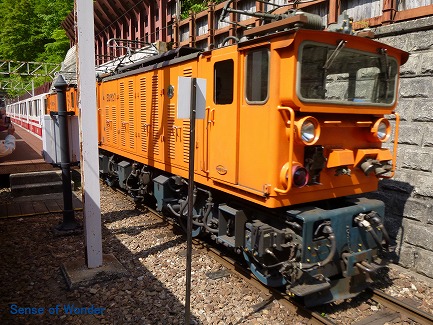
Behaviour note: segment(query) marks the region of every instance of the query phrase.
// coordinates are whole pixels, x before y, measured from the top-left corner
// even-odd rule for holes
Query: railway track
[[[380,290],[376,289],[369,289],[368,291],[371,295],[371,299],[379,303],[383,306],[391,310],[401,318],[407,318],[420,324],[433,324],[433,315],[423,311],[419,309],[404,301],[395,298],[387,294]],[[391,313],[388,318],[392,317]]]
[[[248,269],[241,265],[234,259],[225,255],[217,249],[196,239],[195,243],[196,247],[204,246],[208,254],[225,267],[243,278],[243,280],[263,292],[273,297],[290,310],[310,320],[308,324],[337,324],[334,322],[320,313],[305,307],[295,301],[286,293],[270,288],[266,287],[252,275]],[[378,289],[368,289],[367,292],[371,295],[371,299],[377,302],[388,310],[379,314],[375,314],[354,324],[381,325],[396,318],[405,319],[410,319],[418,324],[429,325],[433,325],[433,315],[428,313],[413,306],[409,303],[395,298]]]
[[[232,257],[210,244],[202,240],[193,239],[193,245],[195,250],[205,251],[206,253],[231,272],[242,278],[243,281],[254,287],[269,297],[269,300],[276,300],[283,305],[289,310],[309,320],[308,324],[339,324],[326,317],[321,313],[308,308],[294,300],[287,293],[271,288],[265,286],[258,280],[254,276],[247,267],[243,265]],[[367,289],[371,299],[375,301],[385,308],[381,313],[378,312],[353,324],[361,325],[365,324],[374,325],[381,325],[387,321],[391,321],[398,318],[402,319],[409,319],[417,324],[433,324],[433,315],[423,311],[413,306],[408,303],[397,299],[377,289]],[[171,228],[179,228],[181,231],[181,227],[170,219],[164,218],[169,224]],[[162,219],[163,217],[159,213],[146,207],[147,211]]]

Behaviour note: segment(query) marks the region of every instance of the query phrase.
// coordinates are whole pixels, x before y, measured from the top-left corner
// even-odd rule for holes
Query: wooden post
[[[215,4],[212,2],[208,2],[208,16],[207,14],[208,20],[208,31],[207,44],[208,48],[211,48],[211,46],[214,46],[215,42],[214,36],[215,36],[214,28],[215,18]]]
[[[383,3],[383,8],[382,13],[383,11],[382,20],[382,24],[385,25],[390,24],[394,22],[395,15],[397,11],[397,4],[396,0],[384,0]]]
[[[340,13],[339,0],[330,0],[329,3],[328,21],[327,23],[328,25],[334,23],[335,23],[338,21],[338,17]]]
[[[191,10],[189,20],[189,29],[190,33],[189,38],[189,46],[191,47],[195,47],[196,32],[195,27],[195,15]]]

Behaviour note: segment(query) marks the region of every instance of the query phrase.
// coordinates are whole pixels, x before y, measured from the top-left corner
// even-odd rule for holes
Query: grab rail
[[[400,115],[399,114],[394,112],[395,117],[396,115],[396,120],[394,136],[393,159],[392,157],[392,169],[390,173],[390,175],[382,176],[379,177],[381,178],[387,178],[385,179],[391,178],[394,176],[396,168],[397,156],[397,150],[399,134]]]
[[[287,189],[281,189],[277,187],[273,188],[275,192],[283,194],[287,194],[290,190],[292,186],[292,177],[293,157],[294,137],[294,133],[295,127],[294,120],[295,116],[294,111],[291,107],[283,106],[278,106],[278,110],[287,121],[285,122],[288,133],[289,131],[288,137],[289,135],[289,155],[288,162],[284,165],[280,174],[280,179],[284,179],[287,175]],[[288,113],[289,116],[287,116],[287,111]]]

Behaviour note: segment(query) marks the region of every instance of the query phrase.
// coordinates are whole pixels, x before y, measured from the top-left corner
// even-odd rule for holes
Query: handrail
[[[400,115],[399,114],[394,112],[395,117],[396,115],[396,120],[394,138],[393,156],[392,161],[392,169],[390,173],[390,175],[382,176],[379,177],[382,178],[391,178],[394,176],[396,168],[397,156],[397,150],[399,134]]]
[[[283,194],[287,194],[290,190],[292,186],[292,174],[293,158],[294,136],[295,125],[294,122],[295,116],[294,111],[291,107],[283,106],[278,106],[278,111],[284,116],[283,112],[289,112],[289,119],[285,123],[287,128],[289,132],[289,156],[288,161],[283,167],[285,172],[287,176],[287,189],[282,189],[275,187],[274,190],[275,192]],[[287,166],[287,172],[284,166]]]
[[[206,146],[203,150],[203,165],[201,168],[202,171],[208,174],[209,174],[209,168],[208,164],[209,156],[209,134],[210,130],[209,129],[209,125],[214,123],[214,120],[210,120],[210,116],[212,112],[213,114],[215,109],[211,109],[211,108],[212,107],[208,106],[204,109],[206,110],[205,116],[206,114],[205,137],[205,142],[204,142]]]

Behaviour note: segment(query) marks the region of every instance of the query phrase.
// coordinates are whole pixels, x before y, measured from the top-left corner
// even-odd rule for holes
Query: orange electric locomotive
[[[228,40],[234,44],[208,50],[181,47],[117,69],[115,73],[98,80],[98,101],[100,148],[100,170],[108,184],[121,186],[138,201],[145,200],[155,206],[157,210],[179,219],[180,224],[186,221],[190,125],[189,119],[178,118],[178,102],[187,94],[179,92],[179,76],[206,79],[204,119],[196,120],[193,233],[207,235],[243,256],[256,276],[269,286],[285,286],[292,294],[303,298],[307,305],[320,304],[352,296],[364,289],[369,278],[380,266],[380,253],[392,245],[383,225],[384,205],[381,201],[363,198],[359,194],[375,191],[380,178],[393,176],[396,157],[396,138],[393,147],[385,145],[394,127],[394,138],[398,135],[398,115],[394,114],[392,124],[388,119],[394,112],[398,96],[399,68],[409,58],[407,53],[368,38],[352,35],[348,19],[331,30],[323,30],[320,17],[304,13],[279,9],[279,13],[267,14],[251,13],[266,20],[263,25],[246,30],[240,39],[232,37]],[[226,5],[223,15],[233,10]]]

